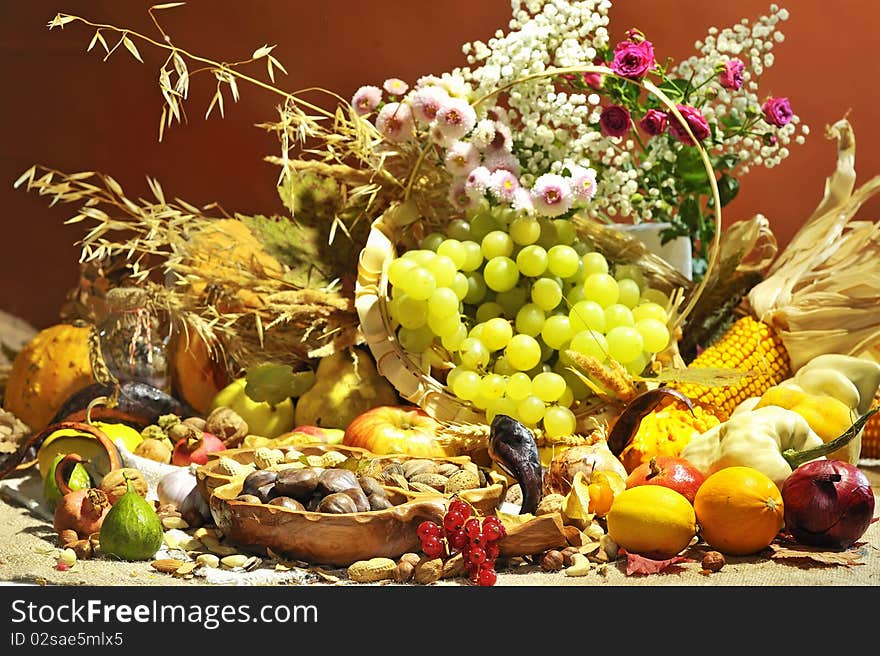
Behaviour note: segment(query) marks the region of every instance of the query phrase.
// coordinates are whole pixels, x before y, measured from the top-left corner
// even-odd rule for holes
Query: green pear
[[[127,490],[111,508],[104,519],[100,529],[99,540],[101,551],[108,556],[127,561],[148,560],[153,558],[163,543],[163,527],[160,519],[152,504],[139,495],[128,478],[126,479]]]
[[[288,398],[277,404],[272,404],[266,401],[256,401],[250,398],[246,391],[247,380],[245,376],[237,379],[218,392],[211,404],[211,410],[221,407],[228,407],[235,411],[247,423],[250,434],[273,438],[290,431],[294,427],[295,405],[292,398]]]
[[[62,496],[55,479],[55,470],[60,460],[65,457],[66,453],[59,453],[54,458],[49,468],[47,476],[44,480],[43,491],[44,499],[50,509],[54,511]],[[71,490],[87,489],[92,486],[88,472],[81,463],[77,463],[73,468],[70,476],[67,482]]]
[[[314,385],[297,400],[295,417],[297,426],[318,426],[326,428],[344,429],[357,416],[373,407],[399,404],[400,400],[393,386],[378,373],[370,352],[360,348],[339,351],[321,359],[317,367]]]

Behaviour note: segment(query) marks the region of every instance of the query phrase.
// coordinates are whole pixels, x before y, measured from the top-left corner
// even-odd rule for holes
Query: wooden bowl
[[[422,521],[442,522],[448,500],[442,496],[423,496],[415,500],[390,490],[389,498],[395,505],[389,509],[368,512],[337,514],[293,510],[269,504],[250,503],[234,499],[240,492],[243,480],[239,479],[215,488],[209,502],[211,513],[216,524],[229,540],[247,549],[263,550],[267,548],[284,557],[311,563],[345,567],[356,561],[377,557],[397,558],[406,552],[419,551],[421,545],[416,529]]]
[[[352,457],[368,458],[383,462],[399,462],[410,459],[421,459],[454,463],[460,465],[473,461],[467,456],[456,456],[429,458],[399,454],[378,455],[361,448],[317,443],[307,443],[302,445],[278,447],[282,450],[294,448],[306,455],[321,455],[329,451],[336,451]],[[487,473],[489,477],[488,486],[461,491],[458,496],[471,505],[482,516],[493,514],[502,502],[507,489],[507,480],[491,470]],[[213,491],[218,487],[232,482],[235,477],[218,472],[219,458],[210,458],[207,463],[196,470],[197,485],[203,498],[209,502]],[[231,458],[242,464],[251,464],[254,460],[255,449],[241,448],[223,451],[217,453]],[[415,500],[435,496],[435,493],[406,490],[399,487],[386,485],[385,488],[411,500]]]

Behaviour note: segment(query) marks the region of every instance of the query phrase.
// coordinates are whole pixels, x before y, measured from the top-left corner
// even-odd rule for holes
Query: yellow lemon
[[[630,552],[657,558],[668,558],[677,554],[689,545],[697,532],[696,517],[693,506],[683,495],[669,488],[655,485],[648,485],[627,489],[616,495],[606,518],[608,535],[620,546]]]

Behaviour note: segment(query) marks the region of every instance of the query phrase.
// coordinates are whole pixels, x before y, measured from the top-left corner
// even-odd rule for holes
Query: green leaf
[[[684,99],[689,83],[687,79],[672,78],[664,81],[657,87],[668,96],[671,101],[676,103],[680,102]]]
[[[245,394],[256,402],[266,402],[274,406],[296,395],[297,391],[301,390],[303,385],[302,377],[293,371],[291,366],[270,363],[266,363],[249,368],[246,374]],[[313,379],[315,373],[310,372]]]
[[[718,181],[718,187],[720,199],[722,207],[726,205],[737,196],[739,189],[739,183],[737,179],[725,173],[720,178]]]
[[[684,147],[679,150],[676,158],[675,167],[676,176],[683,182],[685,188],[696,191],[709,191],[708,175],[704,163],[697,149],[692,147]]]

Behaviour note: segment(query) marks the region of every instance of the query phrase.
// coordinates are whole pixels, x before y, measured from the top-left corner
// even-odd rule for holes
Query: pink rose
[[[637,79],[642,77],[655,65],[653,47],[651,42],[645,40],[637,43],[629,40],[618,43],[615,48],[614,57],[610,67],[616,74],[626,78]]]
[[[793,114],[788,98],[784,97],[769,97],[762,106],[764,118],[767,122],[778,127],[782,127],[791,121]]]
[[[668,115],[664,112],[654,109],[649,109],[639,123],[639,127],[644,131],[651,136],[656,136],[666,131],[668,120]]]
[[[696,139],[702,141],[709,136],[710,132],[708,124],[700,110],[694,107],[682,105],[677,105],[676,107],[687,122],[688,126]],[[684,127],[676,117],[672,116],[669,122],[669,132],[680,142],[687,145],[694,145],[694,142]]]
[[[611,105],[603,109],[599,120],[601,133],[607,137],[622,137],[628,133],[630,129],[630,116],[629,112],[625,107],[618,105]]]
[[[724,63],[724,68],[719,74],[719,81],[722,87],[735,90],[740,89],[743,85],[744,81],[743,77],[744,65],[742,61],[738,59],[731,59]]]

